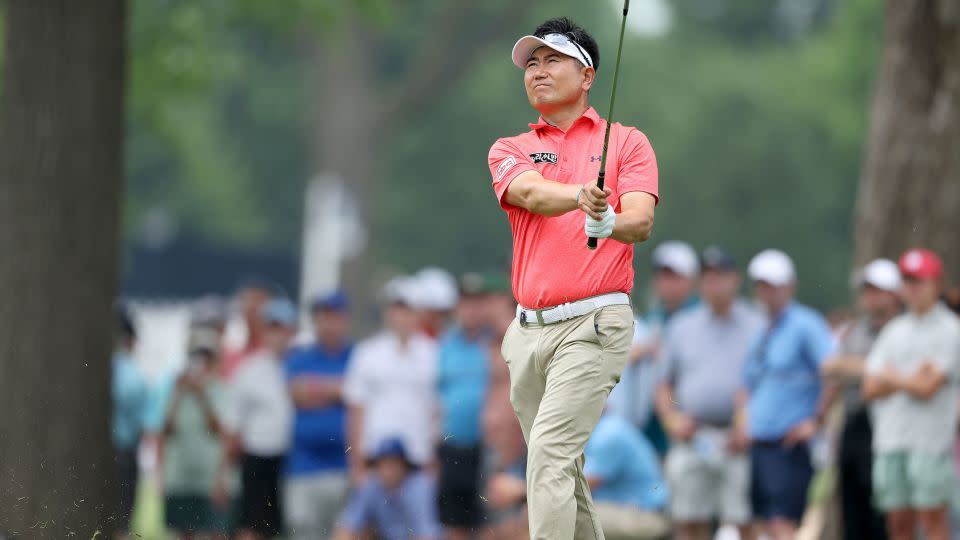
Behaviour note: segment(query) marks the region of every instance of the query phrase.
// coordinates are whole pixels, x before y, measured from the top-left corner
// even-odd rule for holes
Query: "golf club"
[[[601,162],[597,180],[597,185],[601,190],[604,188],[605,170],[607,155],[607,150],[613,118],[613,111],[616,94],[617,85],[624,33],[629,4],[629,0],[624,0],[623,14],[618,45],[617,55],[612,84],[610,103],[606,120],[606,125],[603,143]],[[587,247],[592,250],[597,248],[598,243],[596,238],[588,238]]]

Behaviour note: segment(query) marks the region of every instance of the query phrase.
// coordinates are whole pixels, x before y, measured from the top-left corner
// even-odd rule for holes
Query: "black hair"
[[[567,17],[557,17],[546,21],[540,24],[535,30],[533,35],[542,39],[545,35],[556,33],[565,35],[571,39],[585,50],[590,56],[592,60],[594,69],[599,70],[600,61],[598,45],[592,36],[583,28],[575,23]]]

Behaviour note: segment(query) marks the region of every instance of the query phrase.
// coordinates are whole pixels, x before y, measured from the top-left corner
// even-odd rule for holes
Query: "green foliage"
[[[726,3],[741,6],[719,18],[701,18],[685,10],[694,1],[676,0],[676,28],[662,39],[626,38],[616,119],[643,129],[652,142],[659,158],[662,196],[653,242],[682,237],[699,247],[716,242],[729,246],[744,261],[760,248],[781,247],[797,258],[803,299],[822,307],[845,303],[853,203],[865,130],[870,85],[882,29],[881,0],[840,1],[805,34],[787,39],[771,28],[770,2]],[[365,18],[381,52],[376,65],[378,84],[389,84],[416,45],[431,32],[426,14],[441,4],[426,0],[402,5],[385,0],[271,3],[254,0],[132,1],[128,219],[132,225],[143,210],[161,204],[179,215],[185,233],[252,249],[298,251],[303,181],[311,169],[306,132],[311,97],[304,74],[310,57],[309,36],[336,37],[343,17]],[[385,133],[386,146],[373,154],[383,172],[376,199],[389,202],[374,215],[375,236],[384,240],[374,261],[411,270],[429,263],[460,270],[498,266],[510,259],[509,228],[491,193],[485,155],[495,138],[521,132],[537,116],[526,103],[519,73],[508,60],[512,38],[494,43],[472,40],[435,53],[438,57],[480,46],[478,59],[456,83],[435,87],[427,108],[400,120],[397,128]],[[593,99],[604,115],[619,15],[617,9],[596,9],[593,4],[567,0],[551,3],[549,15],[566,13],[592,30],[606,56]],[[504,20],[514,34],[526,33],[548,14],[540,8],[528,17]],[[638,268],[643,270],[651,245],[638,247]],[[336,73],[321,83],[336,84]]]

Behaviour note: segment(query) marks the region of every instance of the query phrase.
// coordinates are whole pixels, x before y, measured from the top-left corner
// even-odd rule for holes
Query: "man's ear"
[[[584,77],[583,88],[586,92],[590,90],[595,80],[596,72],[594,68],[585,66],[582,69],[582,73]]]

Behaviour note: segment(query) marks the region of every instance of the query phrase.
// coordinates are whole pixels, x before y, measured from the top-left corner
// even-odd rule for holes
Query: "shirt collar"
[[[594,124],[600,124],[601,119],[595,109],[591,106],[576,120],[574,121],[574,125],[584,119],[588,120]],[[541,115],[535,123],[528,124],[531,129],[538,130],[550,127],[557,128],[547,122]]]

